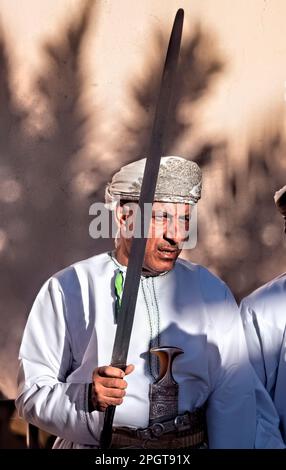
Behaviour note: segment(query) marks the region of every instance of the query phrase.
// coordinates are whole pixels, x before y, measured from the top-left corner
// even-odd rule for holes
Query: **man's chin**
[[[177,259],[173,259],[171,260],[167,260],[161,261],[155,264],[155,263],[149,266],[145,265],[143,267],[143,273],[145,273],[151,275],[159,275],[168,271],[172,270],[175,264],[176,260]]]

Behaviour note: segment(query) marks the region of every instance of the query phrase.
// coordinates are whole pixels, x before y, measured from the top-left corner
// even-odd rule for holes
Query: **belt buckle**
[[[150,426],[151,431],[153,436],[156,438],[157,438],[163,434],[165,430],[165,426],[161,423],[154,423],[154,424]]]
[[[161,423],[155,423],[150,426],[146,428],[142,429],[138,428],[136,433],[138,438],[146,441],[149,440],[156,439],[161,436],[164,432],[165,430],[165,426]]]
[[[136,430],[136,434],[138,438],[143,440],[147,440],[151,439],[152,435],[150,428],[139,428]]]
[[[188,428],[190,424],[188,415],[184,414],[183,415],[179,415],[175,417],[174,421],[174,425],[177,431],[184,430]]]

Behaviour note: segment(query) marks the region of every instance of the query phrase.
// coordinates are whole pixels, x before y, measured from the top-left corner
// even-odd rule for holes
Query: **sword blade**
[[[144,228],[144,234],[148,233],[148,229],[150,224],[151,211],[144,211],[146,203],[152,204],[154,197],[162,152],[164,133],[166,126],[180,48],[182,34],[184,11],[179,8],[175,18],[169,43],[162,75],[160,90],[156,108],[151,137],[150,145],[143,178],[139,201],[139,210],[137,211],[135,223],[135,233],[140,233],[137,227]],[[112,355],[111,365],[125,370],[135,310],[147,238],[144,236],[138,238],[133,238],[131,248],[122,298]],[[109,406],[105,414],[105,418],[104,425],[101,437],[101,443],[102,447],[109,447],[111,439],[112,425],[115,410],[115,406]]]
[[[148,229],[150,222],[151,212],[144,211],[144,203],[153,203],[162,152],[164,129],[165,131],[177,63],[179,55],[183,22],[183,10],[179,9],[176,15],[170,39],[163,72],[159,96],[157,104],[153,126],[149,152],[146,163],[138,205],[140,210],[137,213],[135,224],[135,233],[140,233],[136,231],[138,226],[142,227],[144,222],[145,233],[148,233]],[[127,270],[120,311],[113,350],[111,365],[121,367],[126,365],[132,327],[144,257],[147,238],[143,237],[138,238],[133,238]]]

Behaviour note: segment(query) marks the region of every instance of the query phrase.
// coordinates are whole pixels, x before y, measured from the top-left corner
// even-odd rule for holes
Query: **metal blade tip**
[[[184,10],[181,8],[177,11],[176,16],[176,17],[181,16],[183,17],[184,15]]]

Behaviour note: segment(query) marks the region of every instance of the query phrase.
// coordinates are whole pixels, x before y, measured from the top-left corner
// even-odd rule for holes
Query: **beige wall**
[[[129,101],[128,88],[131,80],[144,72],[145,61],[153,55],[151,38],[154,30],[169,31],[175,12],[180,7],[185,8],[184,40],[191,34],[196,21],[215,38],[216,45],[226,63],[226,69],[207,98],[200,105],[199,113],[198,132],[217,137],[226,135],[238,145],[241,140],[245,140],[263,114],[267,115],[276,106],[285,109],[284,97],[286,74],[286,60],[285,20],[286,4],[284,0],[164,0],[101,0],[92,2],[96,5],[90,24],[83,55],[84,71],[87,75],[85,92],[89,105],[93,103],[100,106],[103,135],[114,135],[114,128],[118,128],[122,116],[128,116]],[[32,88],[34,75],[43,64],[41,45],[48,39],[59,37],[63,24],[75,18],[85,2],[81,0],[50,0],[40,2],[36,0],[1,0],[0,4],[3,27],[11,39],[11,53],[16,65],[15,80],[18,95],[28,103],[32,101],[33,93]],[[102,151],[113,151],[113,138],[101,142]],[[183,140],[181,145],[183,153],[184,147]]]
[[[204,196],[199,211],[199,245],[188,257],[207,265],[227,281],[238,298],[285,269],[282,223],[273,205],[272,192],[285,182],[286,35],[285,28],[286,2],[282,0],[102,0],[87,2],[80,0],[0,0],[1,35],[0,78],[0,257],[1,274],[0,292],[1,326],[0,389],[9,396],[15,395],[15,375],[17,350],[31,302],[43,281],[55,271],[76,260],[107,248],[111,244],[92,241],[88,235],[88,208],[92,201],[103,197],[103,189],[113,170],[124,162],[133,160],[146,151],[157,84],[174,15],[179,6],[186,9],[182,49],[182,64],[177,91],[178,101],[172,115],[167,151],[196,159],[204,168]],[[141,92],[143,103],[137,101]]]

